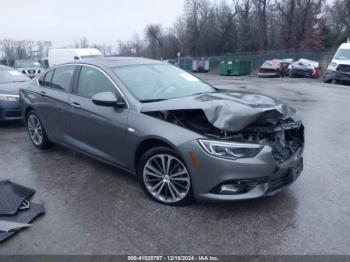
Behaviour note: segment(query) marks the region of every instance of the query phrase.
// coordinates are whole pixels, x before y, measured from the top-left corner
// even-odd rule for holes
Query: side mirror
[[[125,106],[125,102],[121,99],[117,99],[117,97],[111,92],[103,92],[95,95],[91,98],[94,104],[101,106],[110,106],[123,107]]]

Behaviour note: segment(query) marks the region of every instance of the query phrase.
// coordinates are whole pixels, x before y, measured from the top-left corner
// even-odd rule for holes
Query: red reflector
[[[193,152],[189,152],[190,157],[195,167],[198,168],[200,167],[200,162],[197,157]]]

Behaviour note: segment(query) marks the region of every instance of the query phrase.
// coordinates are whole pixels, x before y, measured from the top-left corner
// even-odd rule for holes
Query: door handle
[[[71,106],[72,106],[78,109],[81,109],[81,105],[79,103],[73,102],[72,101]]]
[[[45,96],[46,94],[46,92],[45,91],[41,91],[40,94],[40,95]]]

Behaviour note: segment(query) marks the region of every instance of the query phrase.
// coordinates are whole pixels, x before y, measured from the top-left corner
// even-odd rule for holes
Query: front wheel
[[[34,145],[36,147],[39,149],[44,150],[50,148],[52,145],[48,138],[47,137],[46,132],[37,114],[33,111],[32,111],[28,113],[27,117],[27,121],[26,121],[28,133],[31,141]]]
[[[193,200],[192,186],[190,174],[184,162],[174,150],[164,147],[156,147],[146,152],[142,157],[138,166],[138,174],[141,185],[146,194],[153,200],[163,204],[176,206],[181,205],[190,204]]]

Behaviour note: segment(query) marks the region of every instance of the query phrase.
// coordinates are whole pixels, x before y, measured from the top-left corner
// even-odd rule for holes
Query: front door
[[[115,84],[102,70],[92,66],[84,65],[81,69],[75,92],[71,97],[70,104],[70,116],[69,120],[70,126],[70,135],[72,140],[72,144],[78,149],[103,159],[121,166],[126,166],[126,154],[123,153],[125,149],[126,123],[129,109],[109,106],[99,106],[94,104],[91,99],[94,95],[103,92],[112,92],[117,96],[121,96]]]

